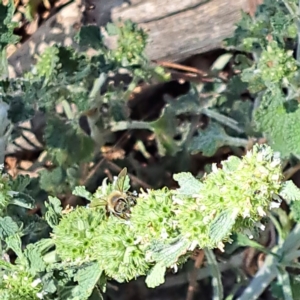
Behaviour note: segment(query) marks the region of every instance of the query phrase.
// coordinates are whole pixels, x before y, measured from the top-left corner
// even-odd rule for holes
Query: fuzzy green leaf
[[[49,148],[54,150],[53,155],[58,157],[62,159],[57,159],[60,165],[67,164],[71,164],[86,160],[91,157],[94,147],[94,143],[92,139],[84,134],[80,129],[75,127],[68,123],[63,120],[56,117],[49,117],[47,121],[47,126],[45,132],[45,142]]]
[[[176,134],[177,122],[176,124],[175,114],[174,110],[170,106],[166,106],[163,111],[160,117],[155,121],[148,123],[151,127],[155,134],[159,150],[159,154],[163,156],[167,154],[172,155],[176,154],[179,149],[175,142],[173,138]]]
[[[187,172],[181,172],[181,173],[173,175],[174,181],[175,179],[178,183],[180,187],[176,192],[180,194],[188,195],[192,195],[199,194],[200,191],[202,186],[202,183],[194,177],[191,173]]]
[[[241,247],[250,247],[258,250],[264,253],[271,254],[273,253],[267,249],[263,246],[253,240],[252,240],[247,236],[244,234],[238,233],[234,233],[232,236],[232,240],[234,240],[237,245]],[[273,254],[274,256],[274,253]]]
[[[29,196],[30,195],[22,194],[23,195],[17,194],[20,196],[14,196],[14,197],[10,202],[10,204],[15,205],[28,209],[33,209],[34,207],[35,202],[34,199]]]
[[[87,191],[85,186],[76,186],[72,193],[73,193],[73,195],[81,197],[91,201],[92,199],[92,194],[88,191]]]
[[[201,111],[201,107],[199,104],[199,96],[194,89],[191,89],[188,94],[178,97],[175,102],[171,97],[169,104],[175,112],[177,116],[178,115],[190,113],[198,113]]]
[[[238,210],[228,210],[221,212],[215,219],[209,229],[209,235],[212,241],[216,243],[220,242],[230,235],[232,228],[235,223],[238,212]]]
[[[7,244],[7,246],[8,248],[13,250],[21,261],[24,259],[24,255],[22,251],[22,244],[21,239],[19,234],[13,234],[6,238],[5,241]]]
[[[165,265],[161,263],[157,263],[151,270],[149,274],[147,276],[145,281],[148,288],[154,288],[164,283],[165,279],[165,275],[166,269]]]
[[[287,101],[281,91],[280,86],[274,85],[271,89],[265,92],[262,101],[255,114],[255,119],[258,129],[266,134],[268,138],[270,146],[272,147],[274,151],[279,151],[283,158],[289,157],[291,154],[300,155],[300,128],[298,124],[300,117],[300,107],[298,102],[296,99]]]
[[[206,129],[198,131],[198,136],[194,137],[191,141],[189,147],[189,151],[194,154],[201,152],[205,156],[209,157],[214,155],[219,148],[225,145],[230,145],[230,141],[231,137],[227,135],[225,131],[219,124],[211,122]]]
[[[34,275],[39,272],[43,272],[46,268],[46,265],[43,259],[42,254],[39,248],[37,243],[33,244],[29,244],[26,248],[24,252],[25,257],[27,258],[28,264],[28,271],[32,274]]]
[[[285,201],[289,204],[292,202],[290,201],[295,201],[300,200],[300,189],[290,180],[284,182],[280,191],[279,195],[283,197]]]
[[[84,299],[88,299],[90,295],[91,295],[94,288],[100,278],[102,271],[98,263],[99,262],[93,262],[93,263],[89,265],[79,269],[79,270],[76,275],[75,274],[74,280],[78,282],[78,286],[75,287],[73,294],[74,294],[74,298],[73,299],[83,300]]]
[[[241,162],[241,159],[235,156],[230,156],[226,161],[222,161],[222,168],[225,172],[229,173],[230,172],[236,171]]]
[[[56,192],[63,192],[65,187],[64,183],[66,176],[65,172],[61,167],[57,167],[51,171],[43,170],[40,173],[40,181],[39,179],[41,189],[45,189],[44,190],[54,194]]]
[[[149,252],[154,260],[161,263],[166,267],[170,267],[175,264],[180,256],[186,253],[190,245],[190,241],[184,238],[176,238],[166,243],[164,243],[160,241],[156,240],[153,241],[150,247]]]
[[[47,210],[45,214],[45,218],[49,225],[53,228],[57,225],[59,224],[59,219],[60,221],[62,209],[61,202],[58,198],[49,196],[49,203],[45,202],[45,206],[47,209]]]
[[[30,175],[18,175],[11,183],[11,189],[14,191],[20,192],[24,192],[26,188],[29,184],[31,180],[29,176]]]
[[[290,206],[291,212],[293,218],[296,222],[300,222],[300,201],[293,201]]]
[[[3,218],[0,218],[0,239],[3,240],[6,238],[19,232],[19,228],[16,222],[14,222],[12,218],[8,216],[7,216]]]

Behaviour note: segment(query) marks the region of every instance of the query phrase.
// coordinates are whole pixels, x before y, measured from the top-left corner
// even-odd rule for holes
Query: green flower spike
[[[55,227],[53,237],[55,241],[57,254],[59,255],[61,259],[69,261],[74,261],[81,263],[87,260],[90,261],[94,259],[95,255],[92,249],[92,247],[94,240],[99,234],[100,225],[105,217],[103,210],[91,209],[84,207],[80,207],[63,216],[58,226]]]
[[[256,228],[262,227],[260,221],[267,213],[274,199],[280,190],[282,177],[281,168],[279,157],[273,154],[271,148],[264,146],[256,146],[241,159],[235,157],[231,157],[222,163],[222,169],[218,169],[214,165],[213,172],[205,176],[197,194],[186,196],[175,194],[175,199],[178,199],[174,203],[177,218],[179,223],[179,227],[183,235],[190,239],[191,243],[196,243],[202,248],[206,247],[211,248],[222,246],[222,242],[229,240],[231,232],[249,232]]]
[[[136,236],[134,230],[129,221],[125,221],[116,217],[110,217],[107,221],[102,224],[94,243],[93,250],[100,265],[108,276],[120,282],[128,281],[146,274],[149,267],[145,260],[145,253],[143,248],[136,243]]]

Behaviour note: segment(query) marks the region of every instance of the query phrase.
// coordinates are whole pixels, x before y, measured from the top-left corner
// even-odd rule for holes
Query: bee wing
[[[90,208],[101,206],[105,206],[107,204],[107,200],[103,198],[101,199],[96,199],[92,201],[89,205]]]
[[[126,167],[122,169],[117,178],[116,185],[116,189],[121,192],[123,192],[124,188],[124,185],[127,173],[127,169]]]

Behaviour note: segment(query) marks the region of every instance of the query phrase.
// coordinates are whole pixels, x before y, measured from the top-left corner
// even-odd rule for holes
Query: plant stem
[[[117,122],[111,126],[111,131],[115,132],[116,131],[126,130],[137,129],[141,129],[152,130],[152,129],[149,123],[141,121],[133,121],[129,122],[125,121],[119,121],[121,122]]]
[[[249,144],[249,140],[240,138],[236,138],[228,136],[228,138],[226,140],[228,145],[236,147],[240,147],[247,148],[248,144]]]
[[[298,5],[297,22],[297,33],[298,31],[297,40],[298,38],[297,45],[297,52],[296,57],[298,62],[300,62],[300,0],[299,0]]]
[[[238,126],[238,122],[233,119],[223,115],[219,113],[214,111],[207,108],[203,108],[202,111],[202,113],[209,117],[226,126],[227,126],[236,131],[239,133],[244,133],[244,130],[240,127]]]
[[[61,103],[65,113],[68,119],[70,120],[74,118],[74,115],[71,108],[69,103],[65,100],[64,99]]]

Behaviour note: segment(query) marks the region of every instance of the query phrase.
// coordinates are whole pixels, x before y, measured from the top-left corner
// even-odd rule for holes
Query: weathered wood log
[[[120,18],[124,20],[129,19],[137,23],[149,33],[149,43],[146,52],[151,60],[164,59],[175,61],[180,61],[192,55],[205,52],[220,47],[223,39],[232,35],[236,23],[240,18],[242,10],[249,10],[249,2],[261,0],[183,0],[132,0],[130,5],[124,4],[125,0],[94,1],[92,6],[89,0],[77,0],[52,17],[35,32],[31,38],[27,41],[9,57],[10,72],[11,76],[19,75],[30,68],[35,60],[34,56],[41,53],[46,46],[59,43],[66,45],[74,45],[73,38],[82,23],[95,23],[103,27],[109,20],[116,21]],[[83,14],[80,6],[79,1],[87,2],[86,10]]]
[[[232,35],[236,24],[241,16],[241,10],[248,10],[248,0],[167,0],[163,1],[159,0],[143,0],[136,4],[123,8],[117,7],[112,9],[112,20],[116,21],[120,18],[124,20],[129,19],[141,25],[149,34],[149,43],[146,52],[151,59],[167,59],[173,61],[179,61],[196,54],[205,52],[220,47],[223,39]]]

